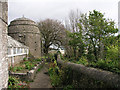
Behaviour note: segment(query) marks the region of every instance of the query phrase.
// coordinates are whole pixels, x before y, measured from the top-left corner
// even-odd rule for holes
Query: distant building
[[[30,51],[30,54],[36,58],[40,58],[41,56],[41,41],[40,32],[38,27],[36,23],[33,21],[27,18],[26,18],[23,16],[22,18],[18,18],[12,21],[11,22],[9,26],[8,27],[8,35],[9,35],[15,39],[16,40],[25,45],[29,47]]]

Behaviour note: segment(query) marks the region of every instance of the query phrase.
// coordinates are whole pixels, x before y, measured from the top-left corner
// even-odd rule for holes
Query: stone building
[[[7,29],[8,23],[7,25],[8,21],[8,6],[7,1],[5,0],[6,2],[1,2],[0,0],[0,90],[3,88],[6,88],[8,84],[8,68],[7,53]]]
[[[9,35],[15,39],[15,40],[19,41],[19,42],[24,44],[24,45],[28,46],[30,50],[30,54],[36,58],[42,57],[41,56],[41,46],[40,33],[39,29],[37,25],[34,21],[31,20],[26,18],[23,16],[22,18],[18,18],[12,21],[11,22],[9,26],[8,27],[8,35]]]

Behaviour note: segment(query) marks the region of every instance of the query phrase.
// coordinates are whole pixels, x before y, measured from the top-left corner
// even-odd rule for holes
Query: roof
[[[12,21],[24,20],[33,21],[23,16],[22,18],[18,18]]]
[[[8,37],[8,47],[19,47],[26,48],[30,48],[26,46],[14,39],[10,36],[6,36]]]
[[[29,25],[33,25],[37,26],[36,22],[33,21],[33,20],[26,18],[23,16],[23,17],[15,19],[9,23],[11,24],[9,25],[25,25],[23,24],[27,25],[25,24]]]

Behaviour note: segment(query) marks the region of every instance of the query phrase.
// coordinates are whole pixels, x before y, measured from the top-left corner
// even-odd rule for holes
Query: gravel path
[[[30,88],[52,88],[50,81],[50,78],[49,78],[47,65],[43,65],[45,66],[41,69],[42,70],[38,72],[34,80],[34,82],[32,82],[28,85],[30,85]]]

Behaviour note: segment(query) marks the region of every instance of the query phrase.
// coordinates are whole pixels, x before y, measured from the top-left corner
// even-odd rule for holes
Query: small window
[[[19,34],[19,37],[23,37],[23,35],[21,34]]]
[[[8,55],[11,55],[11,48],[8,48]]]
[[[13,50],[14,54],[17,54],[17,48],[14,48]]]

